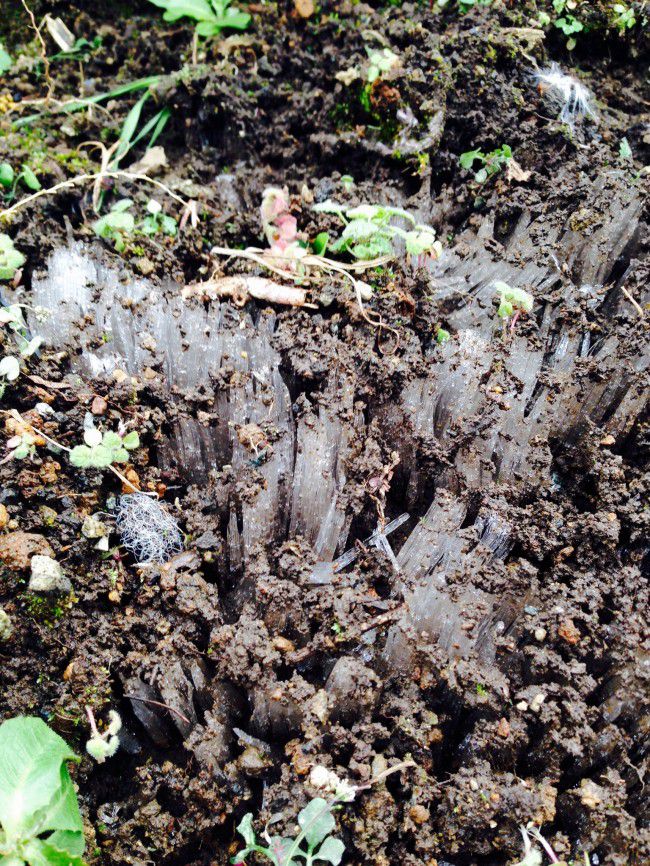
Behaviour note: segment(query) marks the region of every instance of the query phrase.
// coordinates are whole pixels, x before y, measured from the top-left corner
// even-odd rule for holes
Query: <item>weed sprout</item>
[[[173,554],[183,550],[183,535],[176,521],[157,501],[143,493],[135,493],[121,496],[117,507],[116,526],[121,536],[123,545],[131,552],[139,563],[166,563]]]
[[[552,64],[536,73],[535,78],[539,92],[551,107],[558,112],[558,118],[573,130],[577,122],[588,116],[594,120],[596,116],[593,106],[593,99],[587,88],[575,78],[563,72],[557,63]]]
[[[119,741],[118,734],[122,726],[122,722],[118,713],[113,710],[109,710],[109,723],[105,732],[100,734],[91,708],[87,706],[86,710],[91,730],[91,736],[86,745],[86,750],[89,755],[94,758],[97,763],[104,763],[107,758],[113,756],[116,752],[119,746]]]
[[[502,281],[495,281],[494,286],[495,292],[499,294],[499,302],[498,315],[504,322],[511,319],[510,330],[512,332],[520,315],[530,313],[533,307],[534,299],[531,294],[522,289],[510,287],[508,284]]]

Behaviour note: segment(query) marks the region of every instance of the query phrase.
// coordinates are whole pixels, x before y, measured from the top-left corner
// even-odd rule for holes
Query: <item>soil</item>
[[[237,385],[237,363],[224,363],[207,388],[168,389],[156,355],[150,382],[80,374],[79,360],[92,336],[94,309],[64,348],[45,345],[1,401],[63,444],[78,443],[90,407],[106,430],[126,420],[142,439],[127,468],[143,490],[158,491],[186,534],[186,551],[162,566],[140,567],[123,547],[102,555],[80,532],[86,515],[109,512],[122,483],[109,472],[75,470],[64,456],[39,448],[31,459],[0,464],[0,606],[11,618],[14,634],[0,645],[0,718],[39,714],[83,755],[88,704],[102,722],[116,708],[124,723],[118,755],[99,766],[86,756],[73,771],[88,832],[88,863],[176,865],[225,864],[241,845],[234,829],[246,811],[291,833],[299,810],[315,795],[308,771],[321,763],[358,785],[403,760],[415,763],[361,793],[336,814],[347,863],[456,866],[515,863],[524,855],[519,827],[535,822],[562,861],[638,865],[650,858],[648,782],[648,386],[650,104],[646,21],[623,37],[608,24],[608,3],[578,4],[592,28],[568,53],[565,36],[551,25],[542,40],[522,30],[546,3],[498,1],[460,15],[455,3],[372,5],[344,2],[253,4],[250,30],[200,45],[198,64],[191,64],[192,30],[186,19],[168,25],[151,4],[34,4],[35,13],[61,14],[76,35],[103,40],[82,66],[87,95],[160,72],[151,101],[172,111],[161,140],[168,164],[156,178],[183,198],[198,200],[201,222],[173,237],[128,244],[122,255],[93,237],[92,189],[87,184],[42,198],[14,213],[6,229],[27,260],[18,284],[3,284],[3,298],[29,302],[34,283],[47,274],[51,253],[76,241],[128,284],[145,276],[167,298],[213,274],[263,274],[255,263],[211,259],[210,248],[262,246],[259,206],[266,185],[288,186],[299,227],[311,238],[338,222],[311,209],[312,201],[387,202],[415,211],[442,239],[447,271],[393,262],[371,274],[374,295],[366,304],[392,331],[367,322],[347,281],[328,275],[311,295],[315,308],[294,308],[249,300],[244,311],[223,303],[224,328],[269,327],[294,420],[308,428],[329,413],[347,443],[339,455],[341,536],[326,560],[357,545],[357,560],[328,583],[315,585],[316,538],[282,518],[271,535],[233,550],[244,512],[267,489],[255,436],[280,451],[282,434],[272,425],[239,437],[252,450],[246,465],[233,465],[234,445],[217,407]],[[136,95],[112,100],[105,110],[48,116],[16,130],[12,125],[47,87],[20,2],[9,0],[6,45],[17,60],[0,84],[16,103],[0,120],[0,161],[31,164],[45,187],[98,167],[83,141],[113,142]],[[397,575],[388,557],[366,543],[383,508],[387,520],[411,515],[389,540],[399,550],[433,506],[445,551],[446,593],[462,612],[465,641],[446,642],[403,614],[411,593],[437,570]],[[533,70],[554,61],[576,74],[597,97],[598,122],[582,121],[571,135],[534,84]],[[416,411],[461,363],[448,356],[475,315],[495,321],[488,351],[424,420]],[[500,325],[488,284],[502,266],[518,273],[537,301],[511,334]],[[198,418],[221,433],[215,463],[191,470],[177,443],[182,418]],[[524,175],[500,173],[481,185],[458,164],[461,152],[508,144]],[[346,85],[335,75],[366,62],[366,48],[388,47],[400,56],[400,66],[374,84],[365,103],[358,80]],[[73,593],[56,596],[29,592],[29,561],[34,552],[53,553],[73,583]],[[79,95],[79,64],[52,62],[55,97]],[[108,204],[128,195],[142,212],[152,189],[120,179],[104,191]],[[508,542],[498,555],[477,529],[486,514],[508,526]],[[580,332],[608,352],[576,350],[563,368],[557,345]],[[544,358],[534,392],[528,393],[519,363]],[[518,400],[527,401],[535,436],[511,423]],[[474,634],[482,619],[500,625],[489,652]],[[571,254],[551,269],[563,231],[571,233]],[[451,331],[450,349],[435,342],[439,326]],[[180,218],[179,205],[159,195],[167,211]],[[40,401],[54,409],[41,419],[33,408]],[[633,157],[620,155],[624,137]]]

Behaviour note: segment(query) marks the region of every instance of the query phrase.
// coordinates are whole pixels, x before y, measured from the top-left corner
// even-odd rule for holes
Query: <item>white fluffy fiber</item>
[[[183,550],[183,533],[174,519],[157,500],[142,493],[135,493],[121,496],[118,505],[116,519],[116,526],[121,536],[122,543],[134,556],[139,563],[166,563],[172,555]]]
[[[559,119],[571,127],[579,120],[586,117],[595,118],[592,95],[586,87],[574,77],[563,72],[556,62],[535,73],[535,80],[540,91],[549,104],[558,110]]]

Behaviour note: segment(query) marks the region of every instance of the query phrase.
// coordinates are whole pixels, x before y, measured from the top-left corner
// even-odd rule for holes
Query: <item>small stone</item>
[[[428,821],[430,817],[430,811],[421,805],[415,804],[409,811],[409,815],[415,824],[422,825]]]
[[[58,519],[58,513],[53,509],[48,506],[43,505],[39,507],[39,511],[41,518],[43,522],[46,526],[51,527],[55,525]]]
[[[146,367],[143,372],[143,376],[145,380],[151,381],[157,378],[156,372],[150,367]]]
[[[294,7],[296,12],[299,17],[306,19],[310,18],[314,14],[315,8],[313,0],[294,0]]]
[[[108,594],[108,598],[112,603],[116,604],[120,602],[120,594],[117,590],[113,589]]]
[[[615,437],[610,434],[608,434],[601,440],[600,441],[600,445],[603,446],[610,446],[614,444],[615,444]]]
[[[7,510],[4,504],[0,504],[0,529],[4,529],[7,525],[9,521],[9,515]]]
[[[278,636],[273,639],[273,647],[281,652],[286,653],[293,652],[295,649],[295,644],[291,641],[287,639],[282,636]]]
[[[118,368],[113,371],[113,378],[115,382],[119,384],[128,378],[127,374],[122,370]]]
[[[540,711],[542,704],[546,700],[546,695],[543,693],[538,693],[533,699],[530,704],[530,710],[536,713]]]
[[[528,710],[528,704],[526,701],[522,700],[516,704],[516,708],[522,712],[524,712]]]
[[[535,639],[539,642],[543,642],[547,635],[547,630],[541,627],[535,629],[534,634]]]
[[[132,467],[123,474],[129,483],[122,483],[122,493],[127,494],[132,494],[136,491],[140,491],[140,481],[137,473]]]
[[[151,274],[154,271],[155,267],[154,263],[147,257],[142,257],[135,260],[136,266],[142,275],[147,276]]]
[[[25,570],[29,567],[32,557],[37,553],[48,557],[54,554],[49,542],[42,536],[22,531],[15,531],[0,538],[0,561],[8,568],[12,570]]]
[[[269,757],[263,754],[260,749],[253,746],[247,746],[243,753],[237,760],[237,765],[244,775],[253,777],[263,775],[268,769],[272,763]]]
[[[92,414],[96,416],[100,416],[104,415],[107,409],[108,405],[107,401],[103,397],[99,396],[95,396],[92,402],[90,410]]]
[[[472,778],[469,782],[470,789],[475,792],[479,790],[479,785],[476,779]]]
[[[101,538],[107,535],[107,527],[99,520],[91,516],[87,516],[84,520],[81,530],[84,537],[88,539],[92,539]]]
[[[510,724],[506,718],[501,718],[498,725],[497,729],[497,733],[500,737],[505,738],[509,736],[511,728]]]
[[[0,607],[0,642],[8,641],[13,633],[13,627],[9,615]]]
[[[558,628],[558,635],[567,643],[571,645],[577,644],[580,640],[581,634],[571,619],[567,618],[561,622]]]
[[[54,592],[67,593],[72,590],[72,585],[69,579],[65,574],[60,564],[50,556],[34,555],[31,560],[31,575],[28,586],[29,591],[47,593]]]
[[[74,661],[71,661],[64,670],[63,675],[63,680],[67,682],[71,680],[74,670]]]

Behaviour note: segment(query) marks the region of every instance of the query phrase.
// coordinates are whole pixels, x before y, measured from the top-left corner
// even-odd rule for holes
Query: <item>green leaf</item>
[[[123,443],[121,438],[118,434],[113,431],[108,431],[103,434],[102,442],[101,444],[106,448],[111,450],[121,448]]]
[[[68,851],[59,849],[50,843],[49,840],[33,839],[24,847],[24,855],[27,863],[31,866],[84,866],[82,858],[73,854]]]
[[[164,16],[164,20],[169,21],[175,21],[182,17],[189,17],[199,21],[213,18],[214,14],[207,0],[149,0],[155,5],[166,10]]]
[[[329,803],[323,798],[315,798],[298,814],[298,822],[304,834],[308,844],[312,849],[328,836],[335,827],[335,821],[331,813],[331,808]]]
[[[6,188],[11,187],[14,179],[14,173],[13,169],[10,164],[6,163],[2,163],[0,166],[0,184]]]
[[[91,449],[85,445],[80,445],[73,447],[70,453],[70,461],[72,465],[81,468],[88,468],[91,464]]]
[[[30,189],[34,191],[37,191],[41,189],[41,184],[34,172],[28,165],[22,164],[22,179],[25,185]]]
[[[140,442],[138,432],[132,431],[125,436],[121,441],[122,446],[128,450],[132,450],[137,448],[140,446]]]
[[[111,453],[111,463],[124,463],[128,462],[129,456],[127,451],[123,448],[114,449]]]
[[[0,45],[0,74],[3,74],[8,71],[11,67],[13,62],[10,56],[4,48],[4,47]]]
[[[312,243],[312,247],[314,254],[319,255],[324,255],[329,241],[329,233],[325,232],[320,232],[314,239]]]
[[[461,154],[459,160],[461,167],[468,170],[472,168],[474,161],[479,160],[484,161],[485,157],[481,150],[478,149],[470,151]]]
[[[114,461],[116,459],[114,451],[107,448],[102,444],[90,448],[90,465],[96,468],[108,468]]]
[[[252,813],[247,813],[242,819],[240,823],[237,827],[237,832],[242,836],[247,847],[254,846],[256,843],[256,839],[255,832],[252,825],[253,817]]]
[[[626,160],[631,160],[633,156],[632,150],[626,137],[621,140],[619,147],[619,158]]]
[[[323,841],[314,859],[316,861],[326,861],[332,864],[332,866],[339,866],[345,850],[345,847],[342,841],[330,836]]]
[[[78,759],[70,747],[40,719],[32,717],[18,717],[5,721],[0,727],[0,820],[6,836],[5,847],[10,840],[44,833],[50,830],[84,831],[73,788],[65,762]]]
[[[111,213],[120,213],[124,212],[130,208],[133,204],[133,200],[129,198],[121,199],[114,204],[111,209]]]

